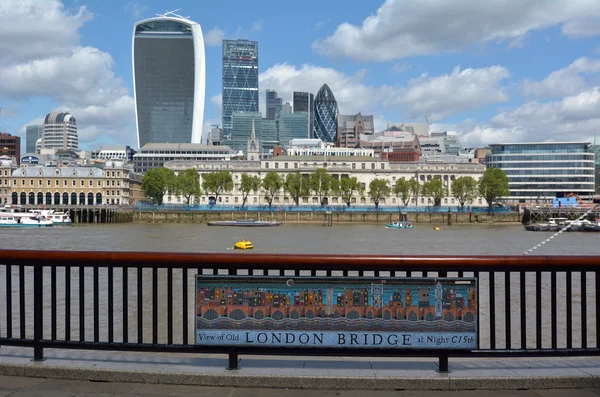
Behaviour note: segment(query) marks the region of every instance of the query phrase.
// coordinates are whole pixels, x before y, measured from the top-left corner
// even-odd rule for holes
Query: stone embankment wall
[[[251,219],[263,221],[277,221],[287,223],[325,223],[327,215],[321,212],[301,212],[285,211],[259,212],[221,211],[201,212],[191,211],[187,212],[169,211],[135,211],[133,218],[134,222],[198,223],[205,223],[211,221],[226,220],[230,221],[240,219]],[[491,215],[484,213],[407,213],[408,220],[414,223],[447,224],[510,223],[521,223],[521,216],[517,211],[508,213],[495,213]],[[353,212],[333,212],[331,215],[333,224],[358,223],[389,223],[393,221],[398,221],[399,213]]]

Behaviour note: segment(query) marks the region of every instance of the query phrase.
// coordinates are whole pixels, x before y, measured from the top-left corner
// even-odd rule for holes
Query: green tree
[[[215,203],[218,199],[219,195],[226,192],[233,190],[234,185],[232,176],[230,172],[225,170],[223,171],[214,172],[203,174],[203,180],[202,187],[207,195],[211,195],[215,197]]]
[[[356,177],[346,177],[340,179],[338,183],[334,184],[336,185],[334,190],[336,195],[340,196],[340,197],[346,204],[349,208],[351,205],[351,201],[355,194],[356,193],[362,194],[364,191],[362,184],[358,181]]]
[[[440,206],[442,198],[446,195],[446,189],[444,188],[442,180],[437,178],[435,178],[425,183],[422,187],[422,196],[426,197],[433,202],[434,206]]]
[[[488,213],[491,213],[493,202],[497,200],[499,197],[510,196],[509,181],[507,175],[502,169],[491,167],[486,170],[479,182],[479,192],[480,196],[485,198],[488,204]]]
[[[453,197],[457,199],[462,209],[466,203],[471,202],[477,198],[478,192],[478,183],[473,177],[469,176],[464,176],[456,179],[452,182],[451,187]]]
[[[261,187],[261,181],[260,177],[256,176],[252,176],[242,172],[240,186],[240,190],[242,194],[243,203],[242,201],[242,207],[244,207],[247,200],[248,195],[252,192],[258,192]]]
[[[164,196],[168,193],[176,190],[174,185],[175,175],[172,170],[164,168],[156,168],[147,171],[142,180],[142,189],[146,197],[153,202],[159,205],[163,203]]]
[[[421,192],[422,187],[419,182],[418,180],[413,178],[408,181],[409,188],[410,194],[415,200],[415,204],[418,206],[418,199]]]
[[[285,191],[288,192],[298,207],[301,196],[302,197],[308,196],[310,192],[309,187],[310,184],[308,179],[303,176],[298,172],[294,173],[287,174],[285,181],[284,186]]]
[[[410,200],[411,193],[410,186],[409,182],[402,178],[399,178],[396,183],[394,187],[394,194],[399,198],[400,198],[406,208]]]
[[[391,192],[391,189],[389,185],[389,181],[386,179],[381,179],[375,178],[370,182],[369,187],[369,195],[371,199],[373,199],[376,208],[378,208],[381,199],[389,196]]]
[[[262,186],[265,192],[265,199],[267,200],[269,207],[271,207],[274,196],[278,193],[283,186],[284,182],[282,177],[274,171],[269,171],[265,176],[262,182]]]
[[[318,168],[314,173],[310,174],[309,179],[309,187],[319,198],[320,206],[324,206],[325,202],[324,201],[325,199],[333,189],[335,182],[332,176],[328,174],[325,168]]]
[[[199,178],[197,170],[193,168],[183,171],[179,172],[176,177],[174,181],[174,186],[175,194],[180,195],[184,197],[188,206],[190,205],[190,201],[193,196],[199,196],[201,193]]]

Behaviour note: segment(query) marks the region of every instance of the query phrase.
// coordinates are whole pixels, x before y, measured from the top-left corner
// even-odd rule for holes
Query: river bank
[[[285,223],[316,223],[351,224],[355,223],[364,224],[384,224],[399,220],[400,213],[380,212],[333,212],[329,213],[317,212],[271,211],[212,211],[208,212],[192,211],[155,211],[142,210],[134,212],[132,222],[149,223],[206,223],[212,221],[233,221],[239,219],[252,219],[260,221],[275,221]],[[486,213],[454,213],[424,212],[414,213],[406,213],[408,220],[416,224],[520,224],[522,219],[518,212],[494,213],[490,215]]]

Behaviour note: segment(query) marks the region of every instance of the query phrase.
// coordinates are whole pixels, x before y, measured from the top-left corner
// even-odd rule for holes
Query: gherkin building
[[[331,90],[326,83],[319,90],[314,101],[315,123],[315,137],[320,139],[325,142],[335,142],[337,131],[337,124],[338,106],[335,98]]]

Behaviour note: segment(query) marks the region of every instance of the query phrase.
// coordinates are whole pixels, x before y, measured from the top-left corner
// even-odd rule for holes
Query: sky
[[[259,41],[260,111],[265,113],[264,94],[267,87],[276,90],[286,103],[295,91],[315,92],[326,82],[337,98],[340,114],[374,114],[376,131],[385,129],[387,122],[425,122],[426,115],[433,131],[456,131],[464,147],[481,147],[492,143],[538,141],[592,141],[600,131],[600,7],[597,0],[548,1],[544,0],[491,0],[476,2],[469,0],[345,0],[343,6],[338,1],[306,0],[292,4],[273,0],[177,0],[0,0],[0,130],[24,137],[25,125],[39,123],[47,113],[57,109],[68,110],[77,118],[81,149],[91,149],[106,145],[136,145],[131,56],[133,23],[173,9],[201,25],[206,47],[206,91],[204,128],[220,123],[221,95],[221,40],[242,38]]]

